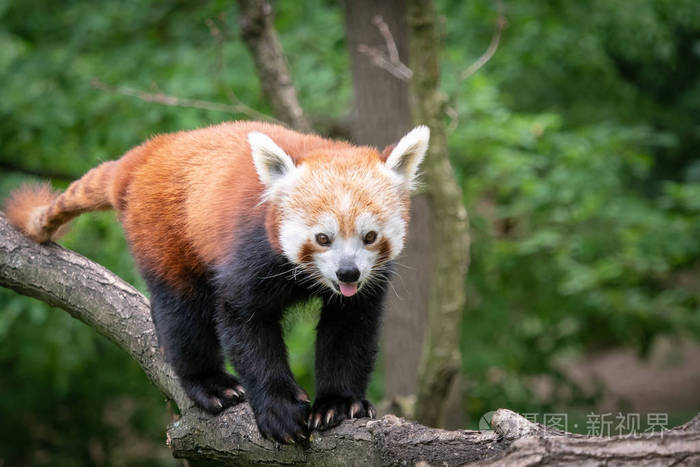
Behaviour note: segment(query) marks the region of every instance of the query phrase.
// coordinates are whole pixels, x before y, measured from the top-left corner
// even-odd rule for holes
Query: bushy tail
[[[117,161],[109,161],[102,164],[88,172],[82,177],[71,184],[65,192],[61,193],[54,191],[49,184],[43,184],[25,185],[12,192],[5,204],[4,210],[10,222],[20,229],[36,242],[42,243],[55,239],[62,233],[60,227],[82,213],[91,211],[108,209],[112,207],[110,196]]]

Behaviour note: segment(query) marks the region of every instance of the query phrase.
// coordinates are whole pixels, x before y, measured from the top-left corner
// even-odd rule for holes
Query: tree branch
[[[273,11],[271,5],[265,0],[238,0],[241,17],[240,22],[242,37],[249,49],[254,60],[263,91],[272,106],[275,115],[294,129],[303,132],[311,132],[311,126],[300,105],[297,96],[280,42],[272,22]]]
[[[251,118],[267,121],[277,122],[277,120],[269,116],[259,112],[239,102],[235,101],[235,95],[229,91],[229,97],[232,98],[233,104],[227,104],[197,99],[183,98],[162,93],[163,92],[150,93],[125,86],[117,86],[107,84],[97,79],[93,79],[91,83],[95,89],[117,94],[134,97],[146,102],[152,102],[175,107],[190,108],[244,115]]]
[[[402,81],[409,82],[413,74],[412,70],[400,60],[396,43],[389,27],[379,14],[372,19],[384,39],[387,50],[386,54],[380,49],[361,44],[358,47],[358,51],[363,54],[369,57],[374,65],[383,69]]]
[[[61,308],[87,324],[124,349],[140,364],[150,379],[166,396],[176,402],[183,416],[168,427],[167,442],[176,457],[216,460],[232,465],[278,464],[283,465],[413,465],[422,462],[432,465],[460,465],[471,462],[488,462],[492,465],[531,465],[536,458],[573,463],[569,459],[585,460],[589,449],[593,459],[621,460],[634,464],[642,460],[649,463],[700,459],[700,416],[678,429],[641,439],[583,437],[564,433],[554,437],[540,425],[533,424],[510,410],[498,410],[492,420],[493,431],[449,431],[430,428],[389,415],[377,420],[360,419],[346,421],[335,429],[313,435],[308,450],[298,446],[279,446],[260,437],[248,403],[236,405],[215,418],[196,409],[182,391],[172,371],[159,350],[146,298],[111,272],[87,259],[56,244],[37,245],[10,225],[0,212],[0,285]]]
[[[225,14],[221,13],[218,18],[218,22],[212,18],[208,18],[204,21],[210,31],[210,33],[216,42],[216,58],[215,71],[216,81],[226,94],[230,102],[238,108],[242,109],[242,113],[251,118],[255,118],[281,124],[283,123],[272,117],[262,113],[244,104],[242,100],[238,97],[231,86],[224,82],[223,75],[225,66],[224,55],[224,42],[229,36],[227,26],[225,22]]]
[[[67,250],[56,244],[38,245],[22,234],[8,223],[4,213],[0,212],[0,285],[66,310],[71,316],[84,322],[125,350],[141,365],[151,381],[167,397],[174,400],[182,411],[190,408],[192,404],[181,389],[171,368],[166,364],[158,346],[154,328],[151,320],[148,300],[134,288],[103,267],[74,252]]]
[[[445,111],[450,120],[447,130],[450,134],[457,128],[459,124],[458,97],[461,85],[465,80],[475,73],[489,61],[493,57],[499,46],[503,30],[507,24],[507,19],[504,13],[504,7],[503,0],[496,0],[498,15],[495,28],[489,45],[486,51],[474,62],[460,73],[458,79],[455,89],[454,96],[449,100],[455,104],[445,106]]]
[[[511,411],[501,409],[494,414],[491,423],[495,430],[503,439],[513,441],[508,449],[499,453],[487,460],[479,461],[478,466],[502,466],[506,465],[527,466],[542,465],[577,466],[585,464],[604,465],[652,466],[661,465],[699,465],[700,456],[700,414],[688,423],[671,430],[628,435],[601,437],[579,435],[551,429],[540,424],[533,423]]]
[[[196,409],[182,391],[173,372],[159,351],[154,328],[150,317],[148,300],[131,286],[107,270],[76,253],[67,250],[56,244],[37,245],[10,225],[0,212],[0,285],[59,307],[90,326],[128,352],[143,368],[152,382],[168,397],[176,402],[183,416],[168,429],[168,443],[176,457],[215,459],[236,465],[277,462],[281,464],[344,465],[348,458],[354,463],[363,459],[372,465],[391,464],[400,460],[411,462],[422,460],[438,463],[451,459],[460,463],[477,460],[500,449],[496,433],[453,432],[431,429],[390,416],[371,421],[367,419],[347,421],[334,430],[314,435],[309,449],[291,446],[280,447],[260,437],[248,404],[240,404],[215,418]]]
[[[466,296],[464,281],[468,268],[470,238],[468,228],[468,215],[463,203],[462,189],[457,183],[449,158],[446,131],[443,118],[444,97],[440,90],[439,44],[436,26],[436,17],[433,0],[410,0],[407,5],[407,18],[410,29],[410,63],[414,73],[411,83],[414,121],[430,126],[431,133],[429,149],[421,166],[432,213],[433,225],[432,230],[434,249],[432,276],[439,279],[431,282],[428,303],[428,325],[426,330],[419,375],[419,385],[416,403],[416,418],[427,425],[434,426],[441,422],[447,396],[461,366],[460,345],[461,322]]]
[[[488,62],[493,56],[498,48],[503,30],[507,23],[507,19],[503,13],[503,0],[497,0],[498,16],[496,26],[490,43],[486,51],[472,64],[461,72],[459,76],[459,81],[460,83],[476,72]]]

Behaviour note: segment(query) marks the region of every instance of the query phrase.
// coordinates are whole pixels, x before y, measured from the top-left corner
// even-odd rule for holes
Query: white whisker
[[[269,279],[281,276],[287,274],[296,270],[297,266],[292,267],[292,268],[279,273],[270,275],[268,276],[258,277],[259,280],[262,280]]]

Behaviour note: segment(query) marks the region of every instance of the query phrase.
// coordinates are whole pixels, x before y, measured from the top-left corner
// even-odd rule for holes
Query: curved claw
[[[308,435],[309,403],[298,399],[295,391],[285,390],[268,395],[263,402],[253,406],[255,416],[259,431],[264,438],[276,441],[283,444],[299,444],[306,445],[308,441]]]
[[[327,396],[318,398],[313,406],[307,422],[310,430],[325,430],[338,425],[345,419],[349,419],[367,417],[374,418],[376,415],[376,410],[368,400],[356,398],[337,396]]]

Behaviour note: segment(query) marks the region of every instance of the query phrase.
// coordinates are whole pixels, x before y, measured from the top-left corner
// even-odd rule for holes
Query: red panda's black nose
[[[338,279],[342,282],[349,283],[356,282],[360,276],[360,272],[357,267],[353,265],[354,266],[342,266],[336,271],[336,275]]]

